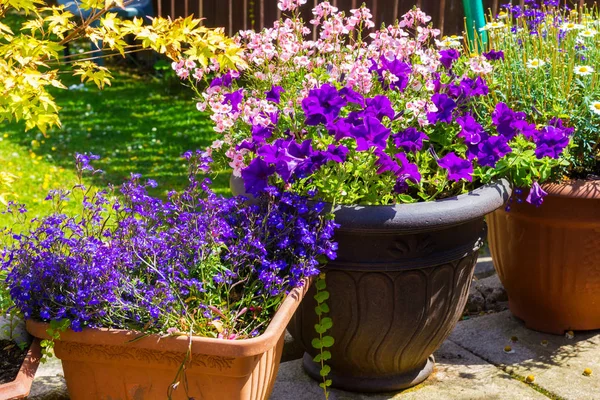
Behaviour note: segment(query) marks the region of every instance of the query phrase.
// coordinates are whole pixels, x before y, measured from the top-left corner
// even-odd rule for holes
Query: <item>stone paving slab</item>
[[[502,368],[506,371],[524,377],[533,375],[535,379],[534,383],[559,398],[571,400],[600,400],[600,331],[584,332],[575,332],[574,338],[569,339],[564,336],[545,334],[527,329],[522,322],[507,311],[466,320],[461,322],[450,336],[450,340],[487,361]],[[587,367],[592,370],[592,376],[584,376],[583,372]],[[508,345],[512,348],[512,353],[506,353],[504,348]],[[512,337],[516,338],[518,342],[511,342]]]
[[[399,393],[394,393],[371,395],[351,393],[332,389],[330,400],[386,400],[390,399],[423,400],[433,399],[438,400],[525,400],[548,399],[546,397],[525,384],[453,343],[447,340],[435,354],[436,360],[436,369],[430,378],[418,386]],[[303,372],[301,359],[281,364],[277,380],[271,400],[316,400],[324,398],[322,390],[317,383]]]

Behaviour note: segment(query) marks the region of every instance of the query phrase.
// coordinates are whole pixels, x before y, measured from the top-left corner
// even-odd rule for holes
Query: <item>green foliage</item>
[[[554,117],[562,119],[567,125],[575,128],[573,145],[555,172],[556,177],[584,178],[589,174],[600,175],[600,109],[594,111],[594,103],[600,105],[600,49],[598,45],[600,18],[599,9],[595,6],[569,12],[559,8],[542,9],[546,18],[534,28],[524,17],[513,18],[505,13],[506,19],[496,21],[497,28],[489,30],[489,48],[504,51],[505,59],[495,70],[495,96],[517,110],[524,111],[534,118],[536,123],[544,123]],[[521,171],[513,170],[517,176],[528,163],[526,149],[521,154],[513,156],[509,162],[521,166]],[[538,165],[540,176],[549,175],[548,164],[543,163]],[[582,73],[580,67],[592,67],[589,71]],[[514,25],[516,32],[510,32]]]
[[[331,359],[331,353],[327,349],[332,347],[335,341],[333,337],[325,334],[333,327],[333,322],[331,318],[322,316],[330,311],[326,303],[329,298],[329,293],[326,289],[326,277],[325,273],[321,273],[317,278],[314,284],[316,291],[314,298],[317,304],[315,311],[318,317],[318,322],[314,327],[319,336],[313,339],[311,344],[315,349],[319,350],[319,354],[314,357],[313,361],[321,365],[320,374],[324,379],[319,385],[324,391],[325,398],[329,399],[329,392],[328,388],[332,383],[331,379],[327,378],[332,369],[325,362]]]
[[[181,154],[190,149],[202,148],[209,145],[215,136],[207,116],[188,106],[193,95],[179,84],[167,92],[162,81],[148,77],[142,77],[124,72],[116,72],[111,86],[101,91],[97,88],[78,85],[76,78],[68,77],[64,81],[70,90],[51,89],[53,93],[60,92],[57,102],[61,110],[62,128],[50,128],[45,136],[35,130],[24,132],[23,123],[1,124],[0,129],[0,166],[10,170],[19,178],[12,185],[10,199],[27,204],[31,215],[42,215],[50,212],[50,203],[44,200],[48,190],[68,186],[75,180],[73,168],[73,153],[91,152],[103,157],[95,164],[106,173],[86,179],[86,185],[105,186],[108,182],[121,183],[133,171],[158,182],[159,186],[151,191],[152,195],[165,196],[168,191],[184,188],[187,183],[185,162],[181,158]],[[228,174],[212,175],[214,189],[221,194],[228,193]],[[12,219],[0,213],[0,226],[9,226]],[[70,209],[68,204],[66,212],[77,211]]]
[[[42,353],[41,363],[47,362],[49,358],[53,357],[54,353],[54,345],[56,340],[60,340],[60,335],[67,330],[70,326],[70,319],[65,319],[58,321],[50,321],[50,328],[45,331],[49,335],[50,339],[45,339],[40,342]]]

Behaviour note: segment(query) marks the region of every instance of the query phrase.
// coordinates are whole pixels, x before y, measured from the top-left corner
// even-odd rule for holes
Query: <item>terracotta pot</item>
[[[519,204],[512,202],[510,211],[498,210],[487,218],[490,228],[489,243],[495,267],[509,297],[509,306],[513,314],[524,321],[527,327],[543,332],[561,334],[568,330],[585,330],[600,329],[600,181],[578,181],[572,184],[543,186],[548,193],[541,207],[536,208],[526,203]]]
[[[326,282],[330,297],[328,302],[333,325],[331,333],[336,342],[331,349],[332,357],[328,364],[332,367],[331,377],[334,387],[361,392],[379,392],[400,390],[417,384],[429,377],[434,365],[432,354],[444,341],[460,318],[464,309],[479,249],[484,242],[486,230],[484,216],[501,206],[509,198],[509,182],[502,181],[454,198],[433,202],[392,206],[338,207],[334,210],[336,220],[341,226],[334,235],[339,246],[337,259],[326,266]],[[311,347],[311,340],[316,337],[314,326],[316,322],[312,289],[295,315],[288,329],[305,346],[304,367],[311,377],[320,381],[319,366],[311,360],[318,353]]]
[[[226,340],[198,337],[173,337],[161,338],[155,334],[132,342],[140,334],[132,331],[101,329],[87,329],[82,332],[68,331],[61,334],[61,339],[55,342],[55,354],[62,362],[69,395],[72,400],[89,400],[94,399],[109,400],[163,400],[167,398],[167,390],[173,383],[191,342],[191,359],[186,364],[186,373],[188,392],[186,396],[183,380],[173,395],[173,400],[193,398],[207,400],[264,400],[269,398],[277,374],[284,341],[285,328],[305,294],[308,284],[303,287],[294,289],[286,298],[263,335],[255,338],[242,340]],[[47,338],[48,324],[28,320],[27,330],[36,337]]]
[[[0,385],[0,399],[9,400],[23,399],[27,397],[30,391],[41,357],[41,351],[40,344],[38,339],[34,339],[31,344],[17,376],[14,381]]]

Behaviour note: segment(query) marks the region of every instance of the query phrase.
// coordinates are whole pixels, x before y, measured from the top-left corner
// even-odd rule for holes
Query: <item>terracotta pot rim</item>
[[[574,180],[566,183],[547,183],[542,185],[542,188],[550,195],[558,197],[590,199],[600,199],[600,180]]]
[[[510,183],[503,178],[464,194],[450,198],[428,202],[408,204],[362,206],[338,205],[333,210],[336,222],[342,225],[342,230],[347,226],[353,226],[352,231],[363,230],[378,230],[395,232],[433,230],[441,229],[465,223],[480,218],[501,207],[509,198],[512,192]]]
[[[192,353],[218,356],[235,357],[247,357],[261,354],[275,346],[307,291],[313,280],[305,278],[303,286],[295,288],[288,294],[265,331],[262,335],[250,339],[232,340],[219,339],[196,336],[192,337]],[[189,336],[166,337],[162,338],[155,334],[136,340],[141,334],[135,331],[103,328],[87,328],[80,332],[69,330],[61,333],[59,341],[83,343],[94,345],[126,346],[141,349],[160,349],[164,351],[187,352],[190,341]],[[35,321],[30,319],[26,321],[27,331],[35,337],[46,339],[50,338],[46,331],[49,327],[49,323]]]
[[[35,338],[31,343],[27,354],[15,379],[11,382],[0,385],[0,398],[8,399],[15,398],[24,398],[29,394],[41,357],[41,349],[39,339]]]

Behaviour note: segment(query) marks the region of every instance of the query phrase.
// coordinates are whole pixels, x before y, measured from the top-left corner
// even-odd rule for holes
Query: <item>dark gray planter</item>
[[[403,389],[420,383],[430,375],[434,364],[432,354],[442,344],[462,315],[479,250],[486,236],[484,216],[502,206],[510,196],[510,188],[507,181],[499,181],[458,197],[434,202],[391,206],[339,206],[334,211],[336,220],[341,226],[334,235],[339,245],[338,258],[325,267],[330,313],[334,325],[330,332],[336,341],[331,350],[332,358],[328,363],[332,369],[330,376],[334,387],[361,392],[379,392]],[[305,347],[304,367],[310,376],[320,381],[319,366],[311,360],[316,353],[310,342],[316,335],[314,329],[317,319],[315,312],[314,289],[310,290],[287,329]]]

